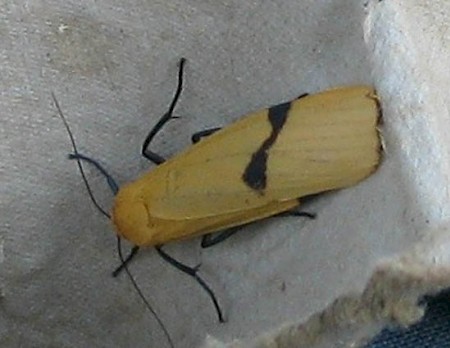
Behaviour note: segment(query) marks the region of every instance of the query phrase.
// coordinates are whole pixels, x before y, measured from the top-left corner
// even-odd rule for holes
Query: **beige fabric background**
[[[448,99],[429,88],[437,81],[441,87],[449,86],[443,72],[449,71],[442,59],[448,51],[448,26],[438,33],[421,30],[444,22],[448,8],[414,7],[415,1],[364,1],[350,0],[296,1],[208,1],[143,0],[115,1],[1,0],[0,4],[1,158],[1,228],[0,245],[1,277],[0,346],[5,347],[167,347],[160,329],[145,308],[126,277],[111,279],[110,273],[118,263],[112,226],[91,205],[74,163],[65,160],[71,146],[50,96],[54,91],[72,127],[81,151],[99,159],[122,184],[153,166],[138,155],[144,135],[166,109],[176,84],[177,62],[181,56],[187,57],[185,90],[176,112],[183,117],[171,123],[155,146],[168,157],[189,144],[190,134],[200,129],[226,124],[250,111],[341,84],[373,83],[379,90],[384,110],[387,155],[379,172],[359,186],[323,197],[307,208],[318,213],[316,222],[292,218],[268,220],[248,227],[228,241],[209,250],[199,249],[199,239],[170,245],[167,250],[189,264],[202,263],[202,273],[216,291],[228,317],[228,323],[219,325],[209,300],[193,281],[161,261],[153,251],[142,252],[130,269],[167,327],[177,347],[198,347],[208,334],[226,342],[236,338],[247,339],[290,320],[304,321],[343,294],[362,291],[379,261],[404,251],[424,236],[423,227],[442,223],[448,215],[448,148],[442,143],[448,119]],[[109,208],[112,198],[102,178],[94,171],[88,171],[92,186],[103,205]]]

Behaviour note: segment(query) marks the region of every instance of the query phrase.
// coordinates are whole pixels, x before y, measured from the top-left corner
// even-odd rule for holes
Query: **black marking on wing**
[[[247,166],[242,176],[243,181],[251,188],[262,194],[267,184],[267,176],[266,178],[267,165],[268,151],[275,142],[287,119],[291,105],[291,101],[286,103],[280,104],[269,108],[268,117],[270,123],[272,127],[272,131],[268,138],[264,141],[258,150],[252,154],[251,160]]]

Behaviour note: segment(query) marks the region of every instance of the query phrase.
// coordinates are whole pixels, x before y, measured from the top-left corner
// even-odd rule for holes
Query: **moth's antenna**
[[[131,273],[128,268],[127,263],[124,259],[122,252],[121,243],[121,238],[117,236],[117,248],[119,256],[121,263],[121,269],[124,269],[128,276],[133,286],[137,292],[140,297],[143,301],[154,317],[163,331],[171,348],[175,347],[170,335],[162,321],[157,314],[146,298],[137,284]],[[132,250],[137,250],[138,246],[134,246]]]
[[[95,166],[105,177],[110,187],[115,195],[118,191],[118,186],[116,182],[100,164],[95,160],[79,153],[74,138],[67,121],[63,114],[58,102],[53,92],[52,93],[52,97],[60,117],[63,121],[73,147],[73,154],[69,154],[69,159],[75,159],[77,162],[79,170],[91,200],[96,207],[103,215],[109,219],[112,217],[99,205],[94,196],[82,166],[81,161],[85,161]],[[161,320],[142,292],[128,268],[123,256],[121,248],[121,240],[119,236],[117,238],[118,243],[117,246],[119,258],[121,262],[121,269],[124,268],[133,286],[149,311],[150,311],[160,327],[163,331],[171,348],[175,347],[171,338],[166,328]],[[132,250],[133,255],[137,252],[138,248],[136,245]]]
[[[102,208],[96,200],[94,196],[82,166],[81,161],[80,155],[78,151],[74,137],[71,131],[68,123],[66,119],[63,114],[59,104],[53,92],[51,94],[55,105],[58,111],[58,113],[63,122],[69,136],[70,140],[72,144],[73,150],[76,157],[74,157],[77,161],[78,167],[89,196],[91,200],[96,207],[103,215],[109,219],[111,218],[109,214]],[[70,154],[69,157],[70,159]]]

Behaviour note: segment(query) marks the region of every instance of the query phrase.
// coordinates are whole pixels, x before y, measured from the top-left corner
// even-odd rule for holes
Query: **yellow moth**
[[[135,247],[125,261],[118,247],[122,264],[113,274],[125,269],[148,308],[157,316],[136,285],[126,266],[140,246],[153,246],[164,259],[183,272],[195,278],[212,299],[220,321],[224,321],[221,309],[213,292],[197,273],[198,267],[191,268],[174,259],[161,249],[162,245],[169,242],[203,235],[205,242],[211,232],[222,231],[291,210],[299,205],[308,196],[357,184],[374,172],[380,161],[381,152],[380,138],[377,126],[380,116],[379,100],[373,88],[368,86],[340,87],[312,95],[304,95],[292,101],[280,104],[251,114],[222,129],[213,129],[198,133],[208,136],[172,158],[167,160],[147,148],[153,138],[170,119],[181,92],[184,60],[180,62],[178,87],[168,112],[160,119],[144,141],[142,154],[159,166],[119,189],[114,181],[96,161],[79,153],[67,123],[55,98],[55,104],[70,136],[74,150],[71,159],[76,159],[92,199],[96,205],[113,223],[118,235],[130,241]],[[100,208],[93,197],[81,166],[83,160],[95,165],[105,176],[116,195],[111,215]],[[171,340],[162,323],[158,320],[171,344]]]
[[[380,140],[377,128],[379,116],[378,100],[373,89],[367,86],[351,86],[338,88],[308,96],[253,113],[209,136],[120,189],[115,199],[112,218],[118,234],[138,246],[151,246],[222,230],[247,223],[287,211],[299,205],[302,197],[354,185],[373,173],[380,160]]]

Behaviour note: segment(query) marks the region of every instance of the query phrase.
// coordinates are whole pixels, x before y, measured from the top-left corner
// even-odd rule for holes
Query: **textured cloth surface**
[[[174,91],[179,58],[187,57],[185,90],[175,112],[182,117],[170,123],[152,147],[168,158],[189,145],[190,135],[199,130],[227,124],[248,112],[338,85],[369,84],[379,89],[386,126],[383,134],[389,150],[378,172],[359,186],[325,195],[304,208],[319,215],[315,221],[293,218],[271,219],[246,227],[231,239],[206,251],[199,248],[199,239],[170,244],[166,250],[191,266],[202,262],[201,273],[216,291],[229,321],[220,326],[208,298],[192,280],[167,265],[151,250],[142,251],[130,267],[139,285],[158,313],[178,347],[197,347],[208,333],[224,341],[251,337],[291,320],[304,321],[343,294],[362,291],[380,259],[399,254],[421,238],[425,226],[441,221],[448,213],[448,186],[444,147],[434,133],[447,132],[445,106],[438,98],[447,91],[447,69],[431,70],[447,62],[440,52],[424,57],[422,50],[450,48],[433,40],[447,37],[435,34],[417,46],[414,39],[428,33],[413,32],[434,27],[416,17],[410,27],[393,27],[409,15],[399,16],[412,1],[372,1],[379,10],[370,34],[363,29],[368,2],[359,0],[251,1],[229,0],[160,0],[150,1],[38,0],[18,1],[0,0],[0,108],[1,112],[0,169],[0,233],[0,347],[167,347],[167,340],[125,276],[113,279],[110,272],[117,266],[116,243],[112,225],[97,212],[89,200],[75,164],[66,160],[71,145],[50,96],[54,92],[71,126],[81,152],[100,160],[121,185],[153,167],[139,155],[141,144],[148,131],[166,110]],[[112,198],[101,174],[88,167],[88,177],[100,204],[109,210]],[[418,72],[427,70],[434,81],[416,79]],[[434,115],[440,115],[442,123],[432,124]],[[421,114],[429,106],[437,108],[432,112]],[[428,88],[438,84],[440,93]]]

